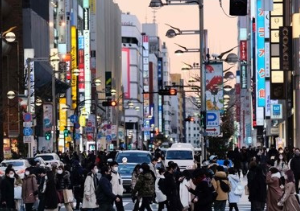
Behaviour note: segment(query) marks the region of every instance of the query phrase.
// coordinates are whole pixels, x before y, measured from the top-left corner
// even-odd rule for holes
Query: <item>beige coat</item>
[[[295,193],[295,184],[292,182],[285,184],[285,189],[284,194],[280,201],[281,204],[283,204],[283,210],[281,211],[300,211],[300,206],[296,198]]]
[[[87,176],[84,185],[84,189],[83,204],[83,208],[91,208],[89,209],[97,208],[98,206],[96,203],[96,188],[94,182],[94,174],[92,174]]]
[[[271,174],[271,172],[268,172],[266,178],[266,182],[268,186],[267,197],[267,211],[281,211],[281,207],[277,206],[277,204],[282,196],[283,194],[283,192],[280,187],[280,181],[279,183],[280,174],[279,172],[274,174]]]
[[[117,195],[122,196],[124,191],[123,184],[122,180],[119,173],[115,172],[112,172],[111,175],[112,177],[111,182],[112,186],[112,190],[113,194]]]
[[[220,181],[215,179],[214,177],[212,180],[212,183],[215,189],[218,194],[217,198],[215,199],[218,201],[228,200],[228,193],[224,192],[220,186]],[[216,172],[215,177],[216,177],[223,180],[223,182],[224,182],[230,186],[228,187],[231,187],[227,177],[226,173],[222,171],[218,171],[220,172]]]

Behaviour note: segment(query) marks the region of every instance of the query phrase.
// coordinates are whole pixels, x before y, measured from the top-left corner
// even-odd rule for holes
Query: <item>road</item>
[[[248,196],[243,194],[241,198],[239,203],[238,204],[239,211],[250,211],[251,209],[250,203],[248,200]],[[134,205],[131,199],[130,194],[124,194],[123,199],[123,206],[124,204],[125,211],[132,211]],[[158,209],[158,204],[153,203],[152,205],[151,203],[151,207],[153,211],[157,211]],[[247,182],[246,178],[242,178],[242,185],[246,185],[247,183]],[[225,211],[229,211],[229,207],[227,203]],[[64,207],[63,209],[62,207],[61,211],[65,211]],[[164,209],[164,211],[167,211],[167,209]]]

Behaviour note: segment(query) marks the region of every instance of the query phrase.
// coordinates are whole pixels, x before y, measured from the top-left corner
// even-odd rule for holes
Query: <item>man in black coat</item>
[[[112,189],[111,178],[112,178],[110,170],[107,166],[105,166],[101,168],[101,172],[102,176],[99,182],[98,187],[96,192],[97,202],[99,205],[99,211],[114,211],[113,204],[114,201],[119,202],[120,202],[120,198],[113,194]]]
[[[5,207],[10,209],[15,208],[14,197],[14,177],[15,173],[13,169],[11,168],[7,168],[5,171],[5,176],[1,183],[1,203],[2,207]]]
[[[290,165],[292,171],[293,171],[295,179],[295,184],[296,192],[299,193],[299,188],[300,172],[300,152],[299,148],[296,148],[294,152],[295,156],[292,159]]]

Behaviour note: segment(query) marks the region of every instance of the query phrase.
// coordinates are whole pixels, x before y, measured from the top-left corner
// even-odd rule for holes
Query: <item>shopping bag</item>
[[[245,195],[249,195],[249,190],[248,185],[245,185]]]
[[[63,192],[64,203],[68,203],[73,202],[74,198],[72,190],[68,189],[64,189]]]
[[[244,188],[241,184],[240,182],[235,189],[234,192],[235,195],[241,196],[243,194]]]
[[[22,199],[22,187],[20,186],[16,186],[14,189],[14,199]]]

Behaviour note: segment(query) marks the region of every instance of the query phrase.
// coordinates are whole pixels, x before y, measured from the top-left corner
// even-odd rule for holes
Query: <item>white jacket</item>
[[[112,178],[111,181],[112,187],[112,191],[115,195],[119,195],[122,196],[124,191],[123,184],[122,180],[119,173],[117,172],[112,171],[111,174]]]
[[[163,202],[167,200],[166,194],[165,196],[159,188],[158,183],[160,179],[164,179],[165,178],[164,175],[160,175],[158,174],[155,181],[155,186],[156,200],[158,203],[161,202]]]
[[[239,177],[237,175],[229,174],[228,177],[228,179],[230,183],[231,187],[231,191],[230,191],[228,199],[229,203],[238,203],[241,196],[234,194],[234,192],[236,189],[240,181]]]
[[[186,186],[191,187],[190,182],[191,181],[187,181],[185,177],[184,180],[180,183],[179,192],[180,200],[183,206],[183,208],[189,207],[189,205],[192,199],[191,193],[188,190]]]
[[[92,174],[87,176],[84,185],[84,189],[83,204],[83,208],[88,208],[92,209],[94,208],[98,208],[98,205],[96,203],[96,188],[94,182],[94,174]],[[88,198],[89,200],[86,199]]]

